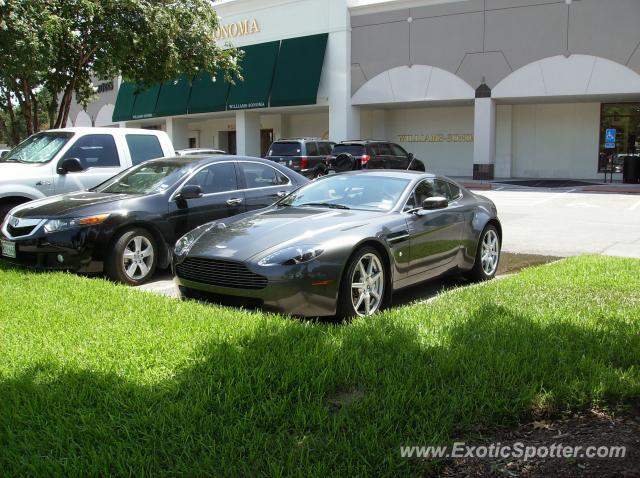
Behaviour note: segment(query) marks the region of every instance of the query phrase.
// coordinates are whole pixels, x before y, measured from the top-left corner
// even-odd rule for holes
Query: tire
[[[17,203],[13,203],[9,204],[6,204],[0,205],[0,224],[3,224],[2,223],[9,212],[9,211],[20,204]]]
[[[469,271],[465,272],[463,276],[472,281],[486,281],[494,278],[498,269],[500,256],[501,238],[499,233],[495,226],[491,225],[487,225],[480,236],[473,268]],[[484,256],[490,252],[492,255],[490,263],[489,258]],[[492,247],[490,244],[494,244]],[[483,256],[485,259],[483,262]]]
[[[355,165],[355,161],[352,155],[347,153],[344,153],[337,155],[333,163],[335,168],[337,172],[343,172],[350,171],[356,169]]]
[[[383,257],[375,248],[366,246],[360,249],[350,258],[341,281],[337,307],[337,318],[348,318],[371,315],[383,309],[386,304],[389,295],[388,291],[389,287],[388,272]],[[372,271],[373,282],[362,281],[362,275],[361,262],[363,265],[365,274]],[[354,288],[355,283],[362,284],[363,288]],[[368,267],[373,259],[372,269]],[[373,291],[378,295],[377,300]],[[381,274],[376,281],[377,274]]]
[[[135,286],[144,284],[153,276],[157,267],[159,252],[156,242],[152,234],[144,228],[133,228],[125,231],[118,236],[105,262],[105,271],[108,277],[117,282]]]

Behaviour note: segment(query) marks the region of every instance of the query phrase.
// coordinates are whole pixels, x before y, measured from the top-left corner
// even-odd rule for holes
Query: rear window
[[[321,142],[319,143],[318,144],[319,154],[322,155],[327,155],[331,154],[332,148],[332,143],[328,142]]]
[[[296,142],[277,142],[272,144],[272,145],[268,152],[268,156],[301,156],[301,147],[300,143]]]
[[[316,143],[314,142],[307,142],[306,145],[306,149],[307,155],[312,156],[317,156],[318,154],[318,148]]]
[[[127,134],[126,139],[130,152],[133,165],[137,165],[150,159],[160,158],[164,156],[159,140],[156,136],[152,135],[136,134]]]
[[[364,146],[360,145],[343,145],[339,144],[333,147],[332,155],[336,156],[340,154],[345,154],[343,153],[349,154],[353,156],[361,156],[365,154],[365,150]]]

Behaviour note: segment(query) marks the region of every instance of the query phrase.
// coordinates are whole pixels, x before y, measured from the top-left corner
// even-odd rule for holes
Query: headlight
[[[44,226],[44,231],[47,233],[52,233],[83,226],[98,225],[103,223],[109,216],[109,214],[102,214],[98,215],[80,218],[59,219],[55,219],[47,221]]]
[[[174,248],[174,252],[176,256],[182,256],[187,255],[193,245],[200,237],[211,229],[216,226],[216,223],[207,223],[209,224],[202,225],[191,231],[180,238],[176,243]]]
[[[289,265],[294,265],[308,262],[313,260],[320,256],[325,251],[320,247],[311,245],[301,245],[303,246],[289,247],[276,252],[269,255],[260,260],[258,264],[262,266]]]

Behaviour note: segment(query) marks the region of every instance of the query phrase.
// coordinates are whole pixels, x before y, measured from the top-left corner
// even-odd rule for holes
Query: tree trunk
[[[70,83],[67,87],[59,104],[55,123],[54,128],[60,128],[65,126],[68,116],[68,112],[66,112],[67,104],[70,104],[73,88],[73,87]],[[64,123],[62,122],[64,118]]]
[[[34,132],[33,127],[33,112],[31,98],[32,93],[30,90],[27,82],[23,80],[22,83],[22,98],[18,97],[21,105],[21,109],[25,122],[27,132],[27,136],[31,136]]]
[[[14,146],[19,143],[21,138],[17,129],[16,119],[11,100],[11,94],[7,89],[5,92],[5,96],[7,103],[7,110],[9,115],[10,121],[11,135],[10,139],[11,141],[11,145]]]
[[[31,96],[31,101],[33,109],[33,132],[36,133],[40,131],[39,110],[38,112],[39,104],[36,95],[32,93]]]

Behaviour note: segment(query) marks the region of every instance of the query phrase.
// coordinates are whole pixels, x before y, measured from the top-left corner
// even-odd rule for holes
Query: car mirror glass
[[[422,210],[432,210],[443,209],[448,206],[448,201],[446,198],[437,196],[438,197],[432,197],[424,199],[422,205]]]
[[[176,196],[176,199],[185,200],[196,199],[202,197],[203,193],[201,187],[198,185],[185,185]]]
[[[60,161],[56,169],[57,174],[64,175],[68,173],[79,172],[83,170],[82,164],[78,158],[65,158]]]

